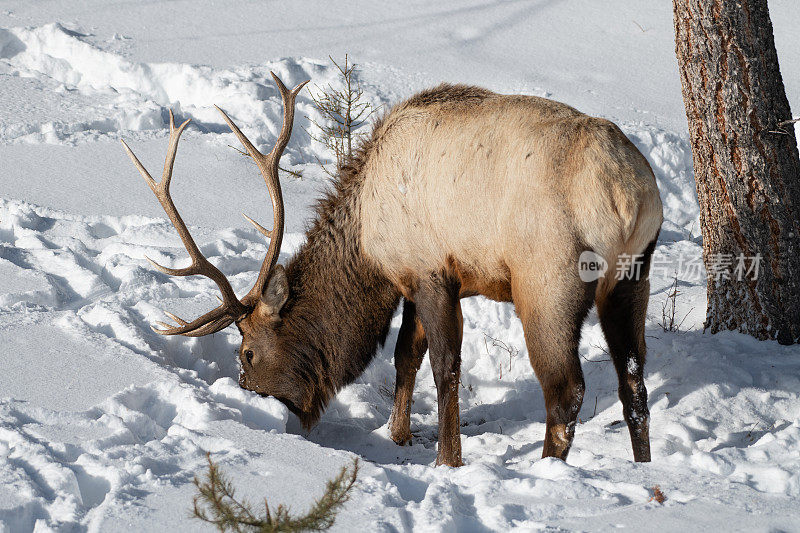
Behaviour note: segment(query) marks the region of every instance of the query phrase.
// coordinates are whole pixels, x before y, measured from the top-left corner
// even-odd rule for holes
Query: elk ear
[[[288,298],[289,293],[288,282],[284,266],[277,264],[272,272],[260,299],[269,315],[277,316]]]

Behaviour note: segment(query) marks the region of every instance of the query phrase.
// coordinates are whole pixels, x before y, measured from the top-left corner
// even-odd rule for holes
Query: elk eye
[[[247,363],[252,366],[252,362],[254,354],[252,350],[249,349],[245,351],[245,358]]]

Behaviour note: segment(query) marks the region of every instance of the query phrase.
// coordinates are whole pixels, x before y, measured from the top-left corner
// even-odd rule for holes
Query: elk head
[[[280,158],[290,139],[295,109],[295,98],[307,81],[300,84],[290,91],[275,74],[271,73],[282,97],[284,109],[282,130],[272,151],[266,155],[257,150],[226,113],[217,107],[232,131],[236,135],[258,167],[266,183],[272,202],[274,217],[273,230],[266,229],[245,214],[245,218],[271,241],[254,286],[244,297],[238,299],[225,275],[201,254],[171,198],[169,187],[179,139],[190,120],[184,122],[176,128],[171,110],[169,144],[161,182],[156,182],[123,140],[123,144],[131,159],[158,199],[178,233],[192,261],[190,266],[183,268],[167,268],[147,258],[154,267],[167,274],[177,276],[202,275],[214,280],[222,295],[220,306],[192,321],[187,321],[169,312],[165,312],[177,325],[158,323],[162,328],[152,328],[159,334],[198,337],[217,332],[235,322],[243,338],[239,353],[241,363],[240,386],[263,395],[271,395],[281,400],[297,414],[308,395],[290,378],[293,371],[291,362],[283,355],[277,331],[281,324],[280,312],[289,295],[287,278],[283,266],[277,265],[284,229],[284,208],[278,174]]]

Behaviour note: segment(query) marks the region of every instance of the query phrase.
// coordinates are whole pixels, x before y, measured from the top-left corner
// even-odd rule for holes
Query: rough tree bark
[[[779,67],[766,0],[673,0],[676,48],[691,139],[704,245],[704,260],[708,273],[708,304],[706,327],[713,333],[722,330],[739,330],[760,339],[776,339],[783,344],[796,343],[800,337],[800,163],[793,126],[780,124],[792,118]],[[757,278],[752,274],[739,281],[733,271],[740,255],[750,258],[761,255]],[[727,277],[719,266],[726,264],[731,267]]]

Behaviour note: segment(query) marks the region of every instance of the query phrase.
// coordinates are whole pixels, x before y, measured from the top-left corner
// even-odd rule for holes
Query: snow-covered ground
[[[538,0],[382,3],[359,1],[334,8],[329,2],[151,1],[46,2],[0,2],[0,531],[98,531],[205,530],[205,525],[188,519],[195,476],[203,471],[208,451],[253,502],[289,503],[296,512],[305,508],[333,475],[355,455],[363,457],[359,487],[336,521],[335,530],[404,531],[608,530],[612,529],[800,531],[800,350],[735,334],[703,335],[705,300],[697,204],[673,45],[670,1]],[[652,163],[661,190],[666,219],[657,251],[647,335],[653,463],[634,464],[616,390],[616,379],[595,314],[589,316],[580,348],[588,390],[568,462],[540,458],[544,431],[543,396],[529,364],[520,326],[511,306],[476,298],[465,300],[461,411],[465,467],[433,467],[437,435],[435,387],[427,361],[419,373],[412,415],[413,446],[399,448],[387,436],[394,377],[392,353],[400,317],[395,317],[387,344],[360,380],[339,393],[315,428],[305,433],[281,403],[241,390],[236,383],[238,334],[234,328],[200,339],[164,338],[149,329],[165,307],[182,315],[198,315],[216,304],[214,286],[208,279],[172,279],[153,270],[144,255],[171,266],[186,262],[178,237],[118,143],[124,137],[150,169],[158,169],[166,148],[165,116],[169,108],[194,122],[183,138],[173,180],[174,197],[205,254],[226,273],[239,293],[250,287],[267,246],[239,215],[243,211],[269,221],[268,199],[254,166],[227,145],[236,145],[212,105],[227,109],[256,144],[269,147],[280,125],[281,101],[267,74],[272,69],[289,85],[310,78],[320,86],[335,78],[327,56],[348,53],[363,65],[361,76],[367,99],[389,105],[439,80],[476,83],[495,90],[553,97],[617,122]],[[313,108],[306,90],[298,99],[298,121],[283,163],[305,176],[283,180],[288,218],[282,261],[301,244],[311,206],[329,181],[314,161],[327,156],[303,129]],[[794,31],[800,10],[793,0],[770,1],[789,100],[800,110],[800,54]],[[659,326],[663,302],[677,269],[682,332],[668,334]],[[663,505],[651,499],[655,485],[667,496]],[[504,341],[510,352],[493,345],[492,338]]]

